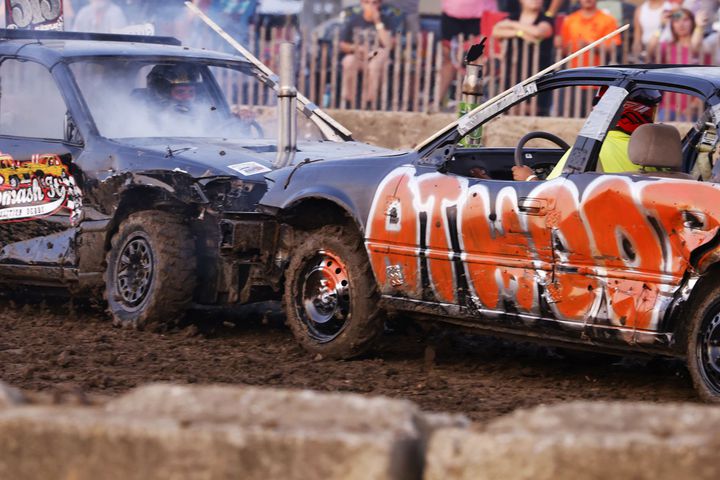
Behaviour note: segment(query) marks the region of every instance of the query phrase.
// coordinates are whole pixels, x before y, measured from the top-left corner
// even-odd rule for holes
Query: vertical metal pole
[[[277,154],[275,166],[279,168],[285,167],[291,164],[295,156],[297,144],[297,90],[295,86],[295,76],[293,59],[295,48],[294,43],[284,42],[280,45],[278,106],[279,122]]]

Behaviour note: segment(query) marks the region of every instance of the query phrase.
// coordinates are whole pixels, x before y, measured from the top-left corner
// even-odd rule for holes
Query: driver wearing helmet
[[[181,113],[190,113],[196,100],[198,85],[200,81],[200,74],[197,68],[188,64],[177,64],[175,65],[156,65],[147,76],[148,99],[153,103],[164,108],[172,108]]]
[[[660,91],[653,89],[639,89],[632,92],[625,101],[620,119],[614,128],[609,131],[605,140],[602,145],[599,156],[599,170],[608,173],[619,173],[640,171],[640,167],[630,161],[628,149],[631,134],[641,125],[653,123],[658,106],[662,99],[662,95]],[[513,178],[518,181],[527,181],[537,180],[533,170],[527,166],[513,166]],[[547,178],[549,180],[559,177],[562,173],[570,153],[569,149],[559,161]],[[608,87],[602,87],[594,99],[594,105],[600,99]]]
[[[182,131],[188,128],[193,129],[198,122],[210,122],[215,130],[221,133],[241,136],[245,137],[254,133],[259,137],[263,136],[262,128],[255,120],[255,113],[246,108],[233,113],[230,119],[224,118],[217,108],[211,105],[206,97],[200,69],[196,65],[179,63],[180,64],[162,64],[154,66],[146,78],[147,84],[147,91],[145,98],[149,106],[158,108],[160,115],[155,115],[155,120],[166,125],[171,124]]]

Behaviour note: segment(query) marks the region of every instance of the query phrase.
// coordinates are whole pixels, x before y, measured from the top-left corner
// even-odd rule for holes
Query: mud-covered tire
[[[362,240],[351,228],[337,226],[327,226],[300,236],[286,273],[284,297],[284,307],[288,324],[294,336],[307,351],[329,358],[342,359],[355,357],[367,351],[382,333],[384,326],[384,316],[378,305],[379,295]]]
[[[106,255],[105,288],[105,299],[114,325],[123,327],[140,329],[150,324],[170,324],[179,320],[183,317],[191,303],[196,283],[196,264],[195,245],[191,231],[182,216],[160,211],[142,211],[131,215],[123,221],[111,241],[111,247]]]
[[[703,400],[714,403],[720,403],[720,285],[710,289],[702,295],[695,296],[697,303],[693,305],[687,318],[687,327],[681,340],[686,342],[687,348],[686,362],[696,390],[698,394]]]

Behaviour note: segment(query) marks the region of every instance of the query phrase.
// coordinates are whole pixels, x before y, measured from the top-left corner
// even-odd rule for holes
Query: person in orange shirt
[[[597,8],[597,0],[579,0],[580,10],[566,17],[562,25],[561,34],[562,46],[566,54],[570,54],[616,30],[618,26],[614,17]],[[598,53],[598,48],[594,52],[590,52],[572,61],[571,68],[582,66],[597,66],[604,62]],[[621,41],[618,35],[605,42],[607,48],[620,45]]]

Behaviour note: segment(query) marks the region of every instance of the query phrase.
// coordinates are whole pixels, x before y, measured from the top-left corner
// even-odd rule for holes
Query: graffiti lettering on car
[[[384,294],[490,310],[508,310],[508,306],[520,313],[582,323],[590,320],[633,329],[655,330],[689,266],[691,252],[715,238],[720,224],[720,189],[717,185],[667,179],[635,180],[628,176],[596,176],[582,188],[570,177],[539,183],[528,196],[534,203],[518,196],[514,187],[497,182],[480,183],[465,177],[435,173],[417,175],[414,167],[405,166],[392,171],[379,186],[370,211],[366,244],[373,269]]]

